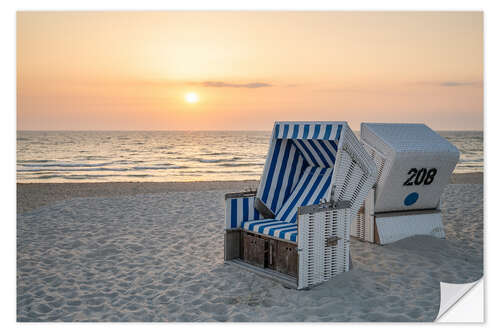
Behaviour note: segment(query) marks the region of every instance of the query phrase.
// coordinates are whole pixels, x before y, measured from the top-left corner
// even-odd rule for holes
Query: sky
[[[410,122],[425,123],[435,130],[483,130],[483,12],[348,12],[323,11],[317,12],[243,11],[221,12],[214,11],[128,12],[17,12],[17,130],[271,130],[274,121],[346,121],[357,131],[361,122]]]

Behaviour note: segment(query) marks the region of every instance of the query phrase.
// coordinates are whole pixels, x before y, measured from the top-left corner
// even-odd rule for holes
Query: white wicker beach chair
[[[445,139],[424,124],[390,124],[362,123],[360,136],[363,144],[377,165],[378,173],[376,185],[370,192],[355,221],[351,226],[351,235],[365,241],[381,244],[387,244],[414,235],[431,235],[441,238],[445,237],[440,208],[440,197],[449,180],[459,158],[459,150]]]
[[[277,122],[274,126],[263,174],[257,191],[226,194],[225,261],[234,263],[293,287],[301,289],[323,282],[342,272],[349,271],[350,224],[376,180],[376,166],[349,127],[346,122]]]

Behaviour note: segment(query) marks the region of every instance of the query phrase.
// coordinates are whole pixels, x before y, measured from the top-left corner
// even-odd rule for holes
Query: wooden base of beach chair
[[[242,235],[241,231],[238,229],[226,229],[224,236],[224,261],[228,261],[239,258],[241,257],[242,249],[242,245],[243,243],[241,239]]]
[[[292,277],[297,278],[298,274],[298,262],[297,245],[293,243],[284,241],[267,236],[242,230],[226,230],[225,237],[225,260],[240,259],[246,263],[262,268],[273,270]]]
[[[297,245],[295,244],[270,237],[242,230],[226,230],[225,237],[225,255],[224,260],[228,261],[238,259],[246,263],[257,267],[264,268],[269,271],[275,271],[296,279],[298,275],[298,262]]]
[[[297,245],[281,241],[271,239],[269,242],[270,246],[270,253],[269,257],[272,261],[270,266],[277,271],[297,278],[298,274],[298,260]]]
[[[269,245],[267,240],[261,237],[243,232],[243,252],[240,258],[246,262],[253,265],[263,268],[267,267],[269,252]]]

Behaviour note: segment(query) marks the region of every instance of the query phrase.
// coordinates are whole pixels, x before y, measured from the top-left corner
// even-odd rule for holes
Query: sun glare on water
[[[185,101],[188,103],[193,104],[198,102],[199,100],[199,98],[197,94],[193,92],[190,92],[185,95]]]

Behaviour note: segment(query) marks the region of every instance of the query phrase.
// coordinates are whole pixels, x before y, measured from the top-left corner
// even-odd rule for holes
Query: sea
[[[17,183],[97,182],[150,181],[156,182],[177,181],[259,180],[262,172],[270,140],[270,132],[266,131],[17,131]],[[483,131],[443,131],[438,133],[456,146],[460,151],[460,160],[454,173],[483,172]]]

